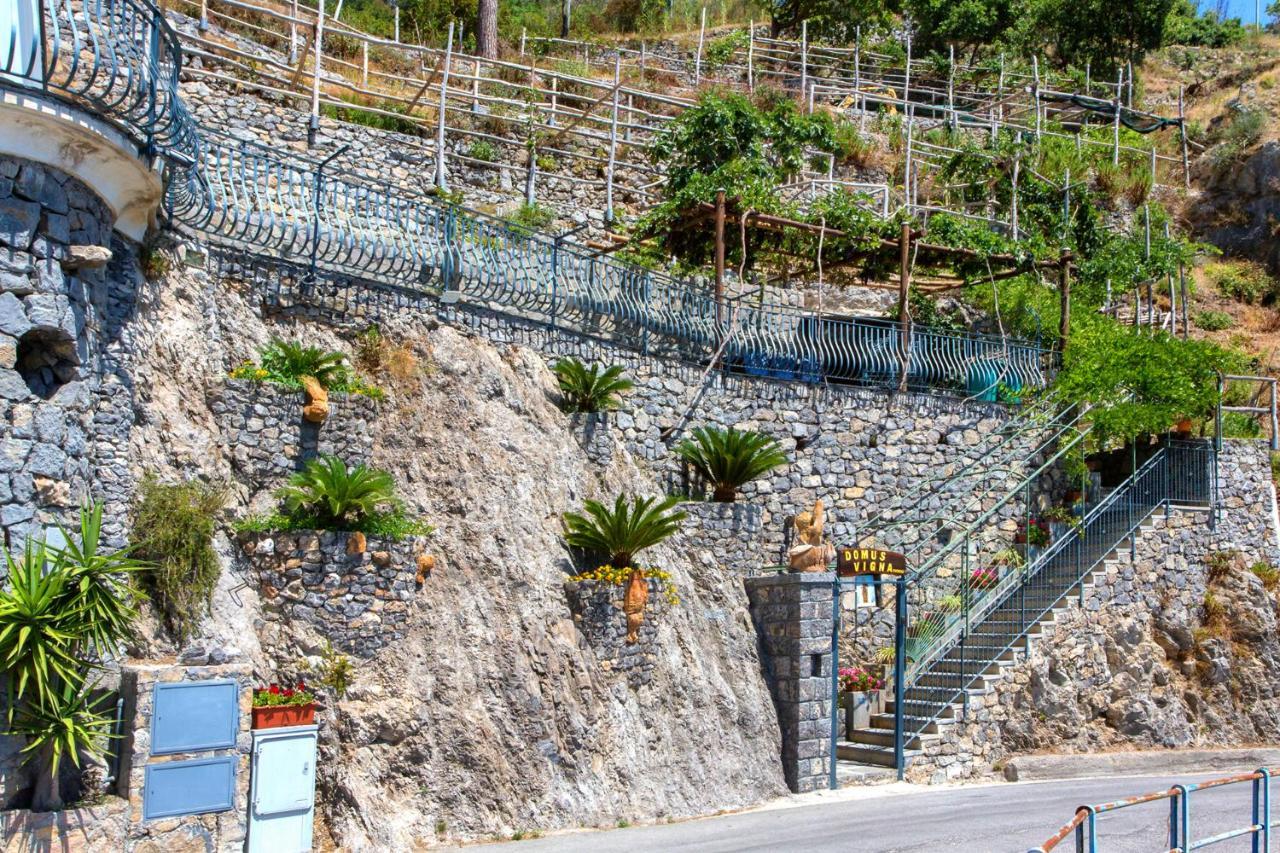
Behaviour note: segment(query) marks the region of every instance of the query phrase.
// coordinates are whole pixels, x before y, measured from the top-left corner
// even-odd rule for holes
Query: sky
[[[1239,17],[1245,24],[1252,24],[1255,19],[1255,0],[1228,0],[1228,14],[1233,17]],[[1199,4],[1201,9],[1212,9],[1216,7],[1216,0],[1200,0]],[[1260,5],[1264,25],[1267,19],[1266,8],[1271,0],[1261,0]]]

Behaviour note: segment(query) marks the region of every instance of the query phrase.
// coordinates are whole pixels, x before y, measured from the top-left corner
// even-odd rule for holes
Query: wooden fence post
[[[1113,165],[1118,165],[1119,159],[1121,108],[1122,104],[1121,97],[1123,89],[1124,79],[1124,70],[1122,66],[1118,72],[1116,96],[1113,103],[1115,112],[1113,126]]]
[[[396,44],[400,44],[400,10],[398,2],[394,5],[394,34],[393,39]]]
[[[319,126],[319,109],[320,89],[323,70],[322,61],[323,49],[324,5],[321,1],[318,5],[318,10],[314,33],[314,61],[309,124],[308,131],[308,147],[314,146]]]
[[[807,49],[808,45],[807,32],[807,19],[802,21],[801,60],[801,90],[802,98],[806,91],[808,82],[807,75]]]
[[[436,144],[437,150],[436,173],[436,185],[443,190],[448,191],[445,136],[446,120],[446,102],[452,54],[454,31],[454,23],[450,22],[448,32],[445,56],[442,66],[442,75],[438,110]]]
[[[290,25],[290,35],[289,64],[292,66],[298,62],[297,49],[297,21],[299,12],[298,5],[298,0],[292,0],[292,5]]]
[[[899,392],[907,391],[910,352],[911,320],[909,304],[911,227],[908,223],[902,223],[900,237],[900,274],[898,306],[899,313],[901,368],[899,382]]]
[[[558,76],[551,77],[551,85],[550,98],[551,112],[548,124],[553,127],[557,127],[558,91]]]
[[[613,200],[614,174],[616,162],[617,138],[619,111],[619,98],[621,66],[621,53],[616,53],[615,58],[614,87],[612,97],[612,107],[610,137],[606,175],[606,203],[605,218],[607,223],[611,223],[615,220]]]
[[[1060,256],[1059,265],[1060,314],[1058,352],[1065,353],[1068,343],[1070,328],[1070,275],[1071,251],[1063,249]]]
[[[361,83],[362,87],[367,88],[368,84],[368,42],[361,40]]]
[[[721,322],[722,309],[724,298],[725,240],[726,192],[722,188],[716,191],[714,226],[715,243],[714,256],[714,267],[715,273],[714,290],[717,324]]]
[[[701,12],[701,22],[697,50],[695,58],[695,78],[694,83],[695,87],[700,85],[702,57],[705,33],[706,11],[706,7],[703,6]]]
[[[754,94],[754,20],[752,19],[749,24],[748,56],[747,57],[747,75],[748,91]]]
[[[1179,121],[1182,161],[1184,181],[1184,188],[1189,189],[1190,185],[1189,174],[1189,165],[1188,142],[1184,105],[1184,87],[1180,85],[1179,90],[1178,101]]]

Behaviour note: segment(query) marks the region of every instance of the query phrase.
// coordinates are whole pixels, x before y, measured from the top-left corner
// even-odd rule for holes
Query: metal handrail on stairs
[[[1059,538],[973,607],[967,595],[957,629],[948,640],[936,643],[912,670],[897,673],[899,688],[894,711],[895,761],[900,776],[905,769],[905,745],[919,738],[958,702],[967,702],[968,691],[998,661],[1005,658],[1074,588],[1083,602],[1085,580],[1127,538],[1133,549],[1137,529],[1162,506],[1167,514],[1172,504],[1200,503],[1210,506],[1216,504],[1215,450],[1209,442],[1170,442],[1164,445],[1118,487],[1083,515],[1078,526]],[[919,687],[924,675],[948,675],[949,687]],[[907,705],[922,713],[907,714]]]

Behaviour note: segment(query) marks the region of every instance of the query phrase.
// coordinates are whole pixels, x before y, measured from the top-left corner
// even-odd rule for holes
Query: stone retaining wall
[[[285,476],[301,469],[305,461],[320,454],[333,454],[350,463],[365,462],[372,454],[373,436],[370,423],[377,415],[378,403],[370,397],[354,394],[331,394],[329,415],[322,424],[312,424],[301,417],[306,394],[269,383],[244,380],[228,380],[211,394],[210,409],[219,420],[221,441],[236,470],[255,484]]]
[[[643,621],[638,632],[638,641],[633,644],[626,643],[627,621],[622,605],[626,586],[591,580],[566,581],[565,589],[575,624],[593,650],[602,670],[622,674],[633,689],[649,684],[655,667],[658,626],[670,609],[660,580],[651,577],[647,582],[649,590]]]
[[[683,526],[695,547],[710,551],[715,562],[723,568],[745,576],[759,573],[766,565],[761,539],[763,511],[761,506],[743,501],[720,503],[705,501],[692,501],[681,506],[689,514]]]
[[[325,531],[245,535],[241,545],[258,577],[266,618],[270,621],[302,621],[312,626],[338,649],[366,658],[392,642],[403,639],[416,590],[417,558],[425,552],[427,537],[409,537],[400,542],[368,539],[361,534]]]
[[[114,434],[119,413],[94,412],[105,320],[107,280],[103,266],[111,256],[113,216],[101,199],[79,180],[40,164],[8,156],[0,158],[0,526],[15,544],[57,522],[70,523],[78,506],[87,498],[106,467],[90,457],[97,433]],[[86,260],[86,251],[97,253],[91,266]]]
[[[122,666],[122,694],[126,697],[124,738],[118,791],[128,802],[128,842],[122,849],[139,853],[157,853],[174,850],[199,850],[224,853],[243,850],[247,831],[250,778],[252,682],[252,666],[246,662],[215,665],[185,665],[168,662],[131,662]],[[235,747],[201,752],[151,756],[151,738],[155,688],[158,683],[234,679],[239,685],[239,730]],[[143,816],[145,769],[148,764],[227,755],[238,756],[235,792],[231,809],[221,812],[144,821]]]
[[[120,851],[126,849],[129,803],[122,798],[108,797],[101,803],[52,812],[36,812],[19,809],[0,812],[0,850],[4,853],[33,853],[40,851],[63,853],[97,853],[101,851]]]

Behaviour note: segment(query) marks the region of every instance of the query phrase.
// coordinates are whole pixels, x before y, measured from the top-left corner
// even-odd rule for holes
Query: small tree
[[[81,510],[78,542],[63,530],[63,537],[69,544],[59,549],[29,538],[21,553],[5,552],[9,586],[0,590],[0,657],[8,682],[7,734],[25,736],[24,756],[37,766],[37,783],[33,796],[34,810],[53,810],[63,806],[58,774],[68,759],[77,767],[105,753],[112,718],[104,707],[106,697],[95,692],[96,675],[107,661],[119,655],[125,642],[131,637],[138,593],[129,577],[145,565],[122,551],[99,552],[102,505]]]

